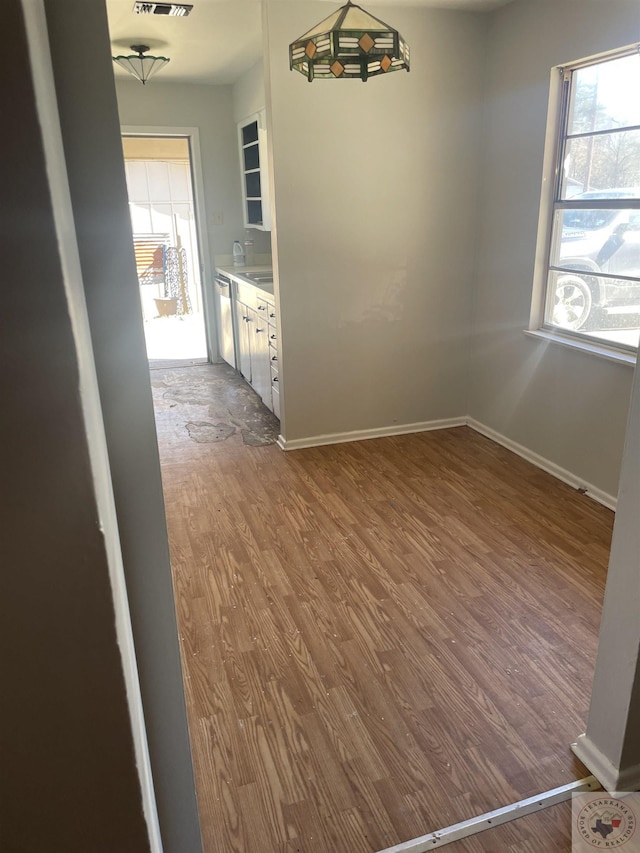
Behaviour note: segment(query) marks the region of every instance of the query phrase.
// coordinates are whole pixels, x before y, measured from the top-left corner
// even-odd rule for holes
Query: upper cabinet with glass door
[[[243,120],[238,124],[244,220],[245,227],[271,231],[270,216],[269,183],[267,169],[266,131],[265,112],[262,111]]]

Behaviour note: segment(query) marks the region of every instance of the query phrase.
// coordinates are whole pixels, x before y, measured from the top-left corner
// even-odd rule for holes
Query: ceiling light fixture
[[[125,69],[144,85],[153,76],[167,64],[170,60],[163,56],[159,56],[145,55],[150,48],[145,45],[131,45],[131,50],[136,52],[137,55],[130,55],[126,56],[122,55],[112,57],[113,61],[121,67]]]
[[[399,32],[350,1],[289,45],[290,68],[304,74],[310,82],[316,79],[360,78],[365,83],[369,77],[403,69],[409,71],[409,47]]]

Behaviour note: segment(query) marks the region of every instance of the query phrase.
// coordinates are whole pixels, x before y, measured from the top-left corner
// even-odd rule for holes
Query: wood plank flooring
[[[199,419],[193,406],[166,405],[156,388],[158,430],[195,768],[205,853],[370,853],[587,775],[568,747],[586,723],[613,514],[470,429],[462,428],[284,453],[275,446],[246,447],[237,435],[210,445],[189,440],[183,421]],[[451,851],[569,851],[569,812],[557,807],[553,816],[537,815],[450,846]]]

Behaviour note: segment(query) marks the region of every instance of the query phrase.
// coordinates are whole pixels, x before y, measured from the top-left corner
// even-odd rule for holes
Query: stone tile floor
[[[155,369],[151,370],[151,381],[158,431],[165,430],[186,433],[191,440],[202,444],[229,441],[241,442],[250,446],[265,446],[276,442],[280,429],[280,422],[267,407],[239,373],[226,364],[203,364],[194,366]]]

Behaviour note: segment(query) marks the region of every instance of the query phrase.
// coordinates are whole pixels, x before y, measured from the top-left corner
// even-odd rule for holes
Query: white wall
[[[474,300],[475,306],[469,412],[474,418],[568,470],[606,492],[616,495],[632,378],[632,368],[524,337],[529,320],[550,73],[552,67],[640,40],[640,9],[636,0],[518,0],[490,15],[484,126],[483,184],[479,216],[479,247]]]
[[[234,83],[232,90],[234,120],[237,122],[265,108],[264,61],[260,59]]]
[[[243,240],[244,231],[241,205],[239,159],[236,126],[233,114],[231,87],[193,84],[168,84],[155,80],[144,87],[135,80],[116,80],[120,124],[130,126],[199,127],[202,168],[207,219],[205,232],[209,243],[209,253],[213,263],[214,255],[231,255],[233,240]],[[222,225],[214,225],[215,213],[223,213]]]
[[[468,354],[478,178],[478,145],[486,18],[478,14],[388,6],[376,7],[375,13],[405,34],[413,51],[412,72],[398,72],[363,83],[357,80],[308,82],[288,67],[288,43],[329,13],[326,3],[276,0],[266,8],[268,49],[267,96],[271,114],[285,416],[282,427],[287,441],[347,431],[389,427],[466,414]]]
[[[635,791],[640,790],[640,644],[640,528],[637,521],[640,514],[640,373],[636,371],[624,452],[618,504],[612,541],[600,632],[600,638],[587,729],[574,746],[574,751],[608,791]]]

